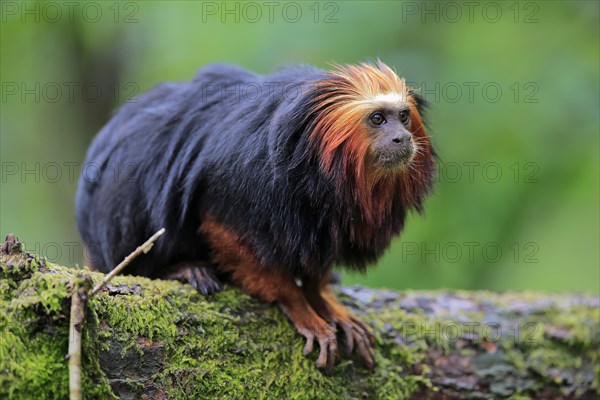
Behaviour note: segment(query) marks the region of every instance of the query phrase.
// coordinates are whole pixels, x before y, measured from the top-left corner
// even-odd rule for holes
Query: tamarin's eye
[[[401,110],[399,116],[400,122],[405,125],[407,125],[410,119],[409,112],[406,110]]]
[[[385,122],[387,121],[381,113],[375,113],[370,117],[370,121],[375,125],[380,125]]]

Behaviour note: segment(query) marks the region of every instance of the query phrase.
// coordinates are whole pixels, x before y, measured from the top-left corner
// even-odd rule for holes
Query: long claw
[[[324,338],[319,340],[320,348],[320,352],[318,358],[316,362],[316,366],[319,368],[322,368],[326,366],[328,355],[328,347],[326,342]]]
[[[312,352],[313,348],[314,339],[314,335],[310,332],[307,332],[304,334],[306,338],[306,343],[304,347],[302,352],[303,356],[306,356]]]
[[[347,348],[347,354],[351,354],[354,348],[354,342],[353,331],[351,326],[345,324],[343,327],[345,333]]]
[[[375,339],[372,328],[360,320],[352,316],[351,318],[352,322],[361,327],[365,333],[368,339],[370,344],[375,344]]]
[[[331,373],[336,359],[337,353],[337,345],[335,341],[329,343],[329,352],[326,369],[327,373]]]
[[[372,369],[375,365],[374,355],[373,351],[368,344],[368,339],[361,336],[357,333],[355,333],[355,337],[358,348],[360,353],[366,364],[368,368]]]

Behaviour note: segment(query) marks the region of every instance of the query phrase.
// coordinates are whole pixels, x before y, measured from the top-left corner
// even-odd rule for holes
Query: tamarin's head
[[[351,179],[365,191],[373,190],[381,181],[388,181],[387,185],[403,185],[405,192],[416,191],[420,193],[412,193],[417,200],[430,185],[434,168],[433,151],[422,118],[424,102],[390,67],[379,61],[375,64],[337,66],[322,79],[314,84],[314,95],[312,108],[311,141],[317,145],[322,168],[342,184]],[[403,195],[412,197],[410,192]],[[407,203],[413,201],[407,197]]]
[[[317,95],[314,99],[314,110],[316,117],[312,127],[312,139],[319,142],[323,165],[327,168],[331,168],[337,151],[343,148],[349,163],[360,164],[365,168],[390,172],[408,167],[418,154],[430,152],[430,145],[421,116],[424,101],[407,86],[404,80],[385,64],[379,61],[376,65],[367,64],[343,66],[336,66],[336,70],[328,73],[327,78],[316,83],[315,87]]]

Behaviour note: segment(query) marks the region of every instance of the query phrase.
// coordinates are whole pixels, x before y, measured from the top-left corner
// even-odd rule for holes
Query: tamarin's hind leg
[[[182,282],[191,284],[197,291],[203,295],[206,295],[218,292],[222,289],[222,285],[215,275],[215,267],[205,262],[183,262],[174,265],[168,269],[167,273],[162,277],[165,279],[178,280]]]
[[[375,364],[374,354],[371,345],[374,344],[374,337],[371,328],[358,319],[343,306],[337,300],[334,295],[330,293],[330,277],[326,275],[320,279],[304,279],[302,288],[308,301],[319,315],[328,322],[335,325],[344,332],[347,346],[348,353],[352,352],[355,346],[357,347],[368,368],[373,368]]]
[[[307,355],[312,351],[315,339],[319,342],[320,352],[316,362],[317,367],[331,371],[337,355],[337,349],[336,330],[315,312],[307,300],[302,290],[296,283],[294,279],[283,272],[262,266],[247,246],[242,244],[237,234],[217,222],[208,219],[201,225],[201,230],[209,241],[213,250],[215,260],[222,271],[230,274],[231,280],[239,285],[250,294],[269,302],[277,302],[287,316],[291,319],[299,333],[307,339],[303,351],[303,355]]]

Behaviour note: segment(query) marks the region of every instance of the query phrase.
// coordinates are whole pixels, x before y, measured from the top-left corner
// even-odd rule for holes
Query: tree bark
[[[337,294],[344,304],[376,331],[376,369],[368,371],[357,356],[342,354],[331,376],[315,369],[316,354],[302,357],[303,339],[276,306],[262,303],[231,287],[206,298],[182,283],[119,275],[89,301],[83,330],[82,381],[83,399],[175,399],[179,398],[268,399],[456,399],[537,398],[568,399],[595,398],[599,394],[600,298],[574,294],[557,295],[452,291],[438,292],[399,292],[358,287],[337,287]],[[70,299],[77,275],[83,271],[54,265],[37,256],[23,251],[21,244],[14,240],[3,243],[0,249],[0,399],[67,399],[69,390],[68,363]],[[83,270],[97,284],[104,275]]]

